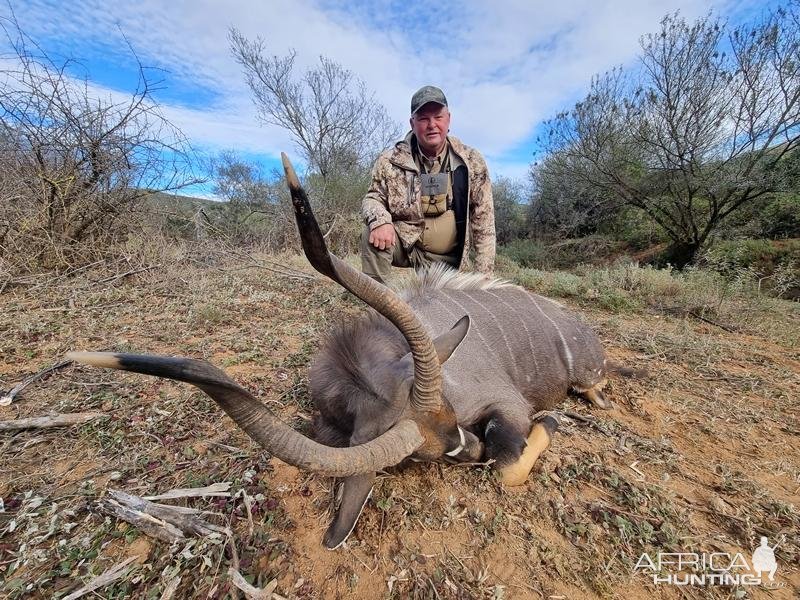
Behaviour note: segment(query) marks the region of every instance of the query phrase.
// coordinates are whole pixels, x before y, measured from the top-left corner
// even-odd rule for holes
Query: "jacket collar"
[[[413,132],[409,131],[403,140],[398,141],[395,145],[389,159],[392,164],[402,169],[418,173],[419,170],[413,159],[411,148],[411,143],[414,136]],[[467,163],[464,157],[464,147],[458,138],[448,135],[447,138],[451,149],[466,165]]]

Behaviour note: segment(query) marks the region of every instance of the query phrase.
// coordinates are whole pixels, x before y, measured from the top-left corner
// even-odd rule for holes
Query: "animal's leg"
[[[533,427],[527,439],[527,445],[517,461],[501,470],[503,484],[510,486],[516,486],[524,484],[539,457],[550,445],[552,437],[558,426],[558,422],[554,417],[547,415]]]
[[[517,416],[517,418],[504,412],[494,411],[486,423],[485,428],[485,453],[487,459],[494,459],[496,468],[501,470],[517,461],[525,448],[526,442],[526,436],[530,427],[530,421],[527,414]]]
[[[352,531],[365,505],[371,494],[375,478],[375,472],[347,477],[342,480],[342,493],[341,504],[332,522],[325,533],[323,540],[324,546],[329,549],[334,549],[340,546],[347,538]]]
[[[604,410],[609,410],[615,407],[612,402],[606,398],[601,389],[606,385],[607,381],[605,379],[585,391],[578,390],[578,393],[585,399],[591,402],[595,406]]]

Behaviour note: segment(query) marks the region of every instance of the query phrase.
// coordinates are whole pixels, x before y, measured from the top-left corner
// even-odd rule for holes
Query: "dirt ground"
[[[728,319],[725,323],[647,309],[622,314],[599,309],[591,300],[564,300],[597,329],[612,360],[649,370],[648,380],[614,379],[607,390],[616,408],[603,412],[571,397],[561,408],[570,414],[525,487],[504,490],[489,467],[413,463],[382,472],[372,497],[345,549],[326,551],[320,543],[331,514],[332,480],[298,471],[261,451],[204,394],[189,386],[131,374],[69,365],[29,385],[10,406],[0,407],[0,420],[87,411],[105,412],[107,418],[74,427],[0,432],[0,597],[58,598],[67,595],[126,558],[135,557],[121,578],[88,596],[111,598],[234,598],[227,568],[233,565],[251,583],[286,598],[552,598],[799,598],[800,594],[800,313],[797,303],[773,301],[741,324]],[[203,357],[226,371],[295,428],[308,431],[311,412],[306,368],[325,331],[338,321],[359,314],[364,308],[326,279],[289,279],[266,270],[211,261],[125,274],[125,267],[95,267],[68,277],[19,279],[0,291],[0,390],[8,391],[18,382],[60,361],[69,350],[133,351]],[[231,481],[230,496],[164,501],[209,511],[204,518],[233,532],[229,538],[191,537],[171,546],[102,511],[98,503],[112,488],[140,496]],[[762,535],[774,546],[778,567],[774,582],[751,585],[681,586],[655,582],[651,571],[635,567],[645,553],[654,561],[659,553],[740,553],[748,565]],[[298,257],[281,257],[276,264],[311,272]],[[678,571],[667,564],[660,576]]]

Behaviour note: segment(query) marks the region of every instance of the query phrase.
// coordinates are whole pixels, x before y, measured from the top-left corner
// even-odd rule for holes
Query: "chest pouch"
[[[448,254],[452,252],[456,246],[457,240],[457,232],[454,211],[449,210],[438,216],[425,217],[425,227],[421,237],[421,242],[423,247],[426,251],[438,254]]]
[[[443,214],[448,208],[447,204],[450,179],[448,172],[434,173],[424,173],[420,175],[421,185],[420,189],[423,212],[426,216],[434,216]]]

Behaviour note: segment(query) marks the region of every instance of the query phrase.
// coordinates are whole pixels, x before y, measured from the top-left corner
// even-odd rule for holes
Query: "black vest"
[[[466,166],[462,164],[452,174],[453,208],[455,215],[457,234],[457,240],[456,251],[460,259],[463,251],[466,233],[466,227],[468,216],[468,174]]]

